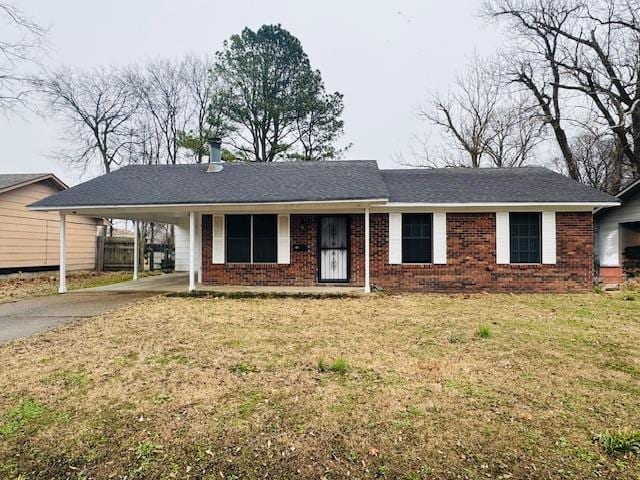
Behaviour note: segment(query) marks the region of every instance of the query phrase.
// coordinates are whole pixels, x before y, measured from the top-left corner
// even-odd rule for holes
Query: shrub
[[[480,339],[481,338],[485,339],[490,337],[491,335],[491,331],[489,327],[487,326],[481,326],[478,328],[477,335]]]
[[[632,452],[640,455],[640,431],[618,431],[616,432],[606,432],[602,434],[595,435],[593,439],[595,443],[599,444],[608,454],[615,454]]]

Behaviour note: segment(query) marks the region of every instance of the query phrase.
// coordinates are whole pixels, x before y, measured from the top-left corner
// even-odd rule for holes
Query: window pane
[[[541,217],[540,213],[535,212],[533,213],[510,213],[510,240],[511,252],[510,259],[511,263],[541,263],[541,238],[540,233]]]
[[[250,215],[226,215],[226,226],[225,230],[226,236],[226,262],[242,262],[247,263],[251,261],[250,256],[250,246],[251,248],[250,237],[251,228],[250,221]]]
[[[268,263],[273,263],[277,261],[277,215],[253,215],[253,262]]]
[[[402,259],[403,263],[431,263],[432,259],[432,214],[402,214]]]

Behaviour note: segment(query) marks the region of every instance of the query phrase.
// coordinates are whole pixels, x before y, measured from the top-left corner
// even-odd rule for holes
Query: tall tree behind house
[[[334,146],[344,127],[341,118],[343,107],[342,97],[339,93],[327,94],[320,73],[312,68],[299,40],[279,25],[265,25],[256,31],[246,28],[239,35],[233,35],[216,55],[216,64],[213,71],[217,80],[221,82],[222,89],[215,99],[215,103],[230,126],[230,141],[238,156],[247,160],[265,162],[291,157],[307,160],[323,159],[330,155],[337,155],[343,150]]]

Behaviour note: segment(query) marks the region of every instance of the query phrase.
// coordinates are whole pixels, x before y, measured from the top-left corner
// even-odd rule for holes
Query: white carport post
[[[364,237],[365,247],[365,256],[364,261],[365,279],[364,292],[369,294],[371,290],[370,287],[370,209],[365,207],[364,220],[364,225],[365,233]]]
[[[66,235],[65,228],[66,230],[65,214],[60,211],[59,236],[59,293],[66,293],[67,290],[66,285],[66,247],[65,243]]]
[[[189,284],[188,291],[191,292],[195,290],[195,212],[191,211],[189,214]]]
[[[138,280],[139,256],[139,224],[137,220],[133,222],[134,224],[134,255],[133,276],[133,280]]]

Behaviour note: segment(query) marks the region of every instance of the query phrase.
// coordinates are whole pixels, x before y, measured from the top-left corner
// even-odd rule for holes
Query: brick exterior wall
[[[371,283],[387,290],[398,291],[453,292],[554,292],[587,291],[593,288],[593,251],[592,216],[590,212],[558,212],[556,216],[557,252],[557,263],[553,265],[496,265],[495,213],[447,213],[447,265],[388,265],[388,214],[374,214],[371,218]]]
[[[318,237],[319,215],[301,215],[291,214],[290,219],[290,242],[292,249],[290,253],[290,264],[212,264],[212,215],[202,215],[202,277],[203,283],[214,285],[303,286],[314,286],[318,284]],[[364,286],[364,215],[349,215],[350,233],[350,279],[349,286]],[[292,250],[295,244],[307,245],[308,249],[306,252]]]
[[[557,245],[557,263],[553,265],[497,265],[495,255],[495,213],[447,213],[447,265],[388,265],[388,214],[371,214],[371,262],[370,277],[372,285],[391,291],[446,292],[556,292],[589,291],[593,285],[593,231],[591,212],[557,212],[556,217]],[[307,286],[317,285],[318,263],[317,259],[318,215],[290,215],[291,244],[308,244],[308,252],[291,251],[290,265],[266,264],[212,264],[211,215],[203,215],[202,222],[203,283],[217,285],[262,285]],[[350,215],[350,286],[362,286],[364,277],[364,215]]]

